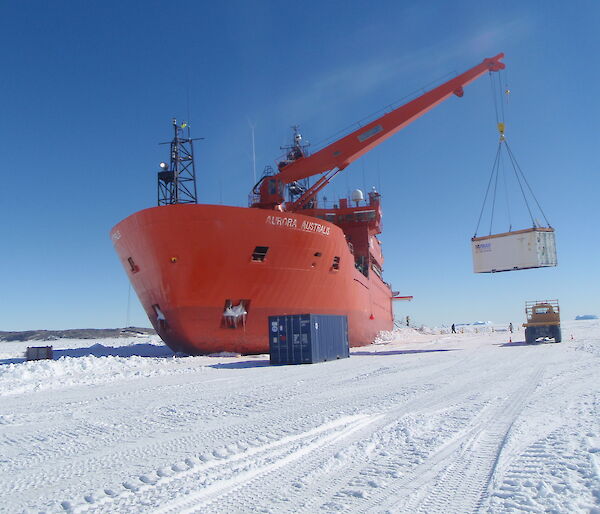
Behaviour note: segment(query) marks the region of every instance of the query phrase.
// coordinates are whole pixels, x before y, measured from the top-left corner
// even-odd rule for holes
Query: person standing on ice
[[[451,331],[452,333],[456,333],[455,324],[453,323],[451,327]]]
[[[509,324],[509,329],[510,333],[513,333],[513,326],[511,321]]]

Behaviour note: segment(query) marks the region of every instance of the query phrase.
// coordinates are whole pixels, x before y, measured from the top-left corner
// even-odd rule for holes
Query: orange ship
[[[158,176],[159,206],[137,212],[116,225],[111,232],[113,244],[149,319],[165,343],[174,350],[194,355],[224,351],[248,354],[269,352],[267,316],[306,313],[347,315],[350,346],[369,345],[379,332],[393,327],[392,300],[400,298],[382,278],[383,258],[379,238],[382,214],[379,194],[373,190],[364,200],[359,190],[353,192],[352,205],[344,198],[331,208],[319,205],[318,193],[338,173],[359,157],[450,96],[462,96],[464,86],[489,71],[504,69],[500,53],[310,155],[296,129],[294,142],[278,165],[277,173],[266,173],[254,188],[249,208],[196,204],[192,138],[181,136],[185,127],[175,122],[170,164],[162,163]],[[312,186],[302,182],[313,175],[322,175]]]

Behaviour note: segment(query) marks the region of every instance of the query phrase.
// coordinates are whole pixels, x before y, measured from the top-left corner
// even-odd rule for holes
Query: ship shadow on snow
[[[383,355],[394,355],[415,354],[428,353],[441,352],[458,351],[462,349],[424,349],[422,350],[401,350],[379,351],[381,352],[373,351],[356,351],[351,353],[351,356],[356,355],[370,355],[374,356]]]
[[[20,364],[21,363],[25,362],[25,357],[20,357],[22,358],[15,357],[17,358],[12,358],[0,359],[0,365]]]
[[[167,347],[146,343],[139,343],[132,345],[119,347],[105,346],[101,344],[97,344],[87,347],[63,349],[53,349],[53,360],[57,360],[62,357],[79,358],[91,356],[102,357],[112,356],[117,357],[130,357],[134,356],[150,358],[167,358],[178,357],[182,358],[189,357],[185,354],[175,353]],[[207,365],[216,369],[244,369],[270,366],[270,360],[266,359],[251,359],[238,362],[218,363]],[[371,351],[353,351],[350,356],[361,356],[368,355],[373,356],[413,354],[455,351],[460,349],[425,349],[423,350],[395,350],[375,352]],[[27,362],[24,356],[0,359],[0,365],[17,364]],[[508,343],[500,346],[524,346],[524,343]],[[215,356],[209,354],[208,357]]]
[[[57,360],[63,357],[79,358],[91,356],[98,357],[116,356],[119,357],[130,357],[135,356],[153,358],[169,358],[178,355],[165,346],[161,346],[148,343],[139,343],[137,344],[119,347],[105,346],[101,344],[97,344],[87,347],[63,349],[53,349],[53,356],[52,360]],[[25,356],[21,357],[15,357],[4,359],[0,359],[0,365],[16,364],[26,362]],[[42,342],[37,346],[43,346]]]
[[[139,343],[120,347],[105,346],[101,344],[95,344],[89,347],[76,348],[70,349],[58,349],[53,351],[54,360],[64,357],[70,357],[74,358],[90,356],[101,357],[109,356],[126,357],[136,356],[143,357],[172,357],[176,354],[167,347],[148,343]]]
[[[259,367],[267,367],[271,365],[269,359],[262,359],[260,360],[250,360],[238,362],[224,363],[218,363],[206,366],[217,369],[239,369]]]
[[[267,367],[271,366],[269,359],[249,360],[238,362],[222,363],[218,363],[207,366],[209,367],[219,369],[239,369],[259,367]],[[374,352],[364,351],[355,351],[351,352],[350,357],[357,355],[368,355],[373,356],[392,355],[413,354],[426,353],[441,352],[456,351],[461,349],[432,349],[428,350],[402,350]],[[278,367],[282,367],[287,365],[275,365]]]

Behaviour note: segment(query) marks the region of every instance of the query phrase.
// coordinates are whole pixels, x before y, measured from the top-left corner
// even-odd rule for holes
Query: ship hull
[[[393,322],[391,290],[375,273],[367,277],[354,267],[354,258],[341,229],[336,225],[301,214],[237,207],[189,204],[156,207],[137,212],[116,225],[110,233],[118,255],[151,322],[164,342],[173,350],[193,354],[202,354],[226,351],[247,354],[268,352],[268,316],[307,313],[347,315],[350,346],[361,346],[371,343],[379,331],[392,329]],[[228,306],[246,313],[234,318],[225,314]]]

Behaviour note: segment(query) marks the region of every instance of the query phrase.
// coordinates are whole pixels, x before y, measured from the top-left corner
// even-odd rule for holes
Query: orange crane
[[[285,159],[278,164],[279,173],[263,177],[254,188],[255,196],[253,207],[283,210],[293,212],[306,208],[322,188],[326,186],[335,175],[361,156],[375,147],[431,109],[453,95],[462,97],[464,87],[487,72],[495,72],[505,68],[505,64],[499,60],[505,56],[502,52],[493,57],[489,58],[458,76],[423,94],[347,135],[309,156],[305,155],[300,136],[296,134],[296,141]],[[320,173],[324,174],[297,199],[283,206],[285,185],[316,175]]]

